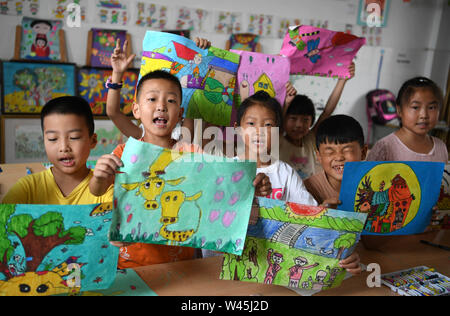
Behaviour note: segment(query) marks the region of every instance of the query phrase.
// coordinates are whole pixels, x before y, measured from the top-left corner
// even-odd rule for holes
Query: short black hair
[[[148,80],[155,79],[162,79],[170,81],[174,83],[179,88],[180,92],[180,100],[182,100],[182,87],[180,82],[178,78],[175,76],[166,71],[162,70],[157,70],[150,72],[145,75],[140,79],[136,89],[136,102],[139,98],[140,91],[144,82]]]
[[[34,20],[30,25],[32,29],[36,24],[38,24],[43,23],[48,25],[51,29],[52,27],[52,23],[50,21],[46,20]]]
[[[276,99],[271,97],[266,91],[260,90],[251,96],[245,99],[240,106],[237,112],[237,120],[236,122],[239,127],[241,122],[244,115],[248,108],[256,104],[260,104],[270,110],[273,111],[276,117],[276,123],[277,127],[282,127],[282,111],[280,103]]]
[[[311,116],[312,120],[311,125],[313,125],[315,121],[315,109],[313,101],[308,97],[305,95],[296,95],[292,101],[291,102],[285,114],[286,116],[289,115],[300,115]]]
[[[421,88],[426,89],[430,89],[438,100],[439,102],[439,106],[442,106],[443,102],[443,95],[442,91],[436,83],[429,79],[425,77],[415,77],[404,82],[399,91],[396,100],[397,106],[402,106],[407,102],[408,102],[411,97],[416,90]]]
[[[327,143],[342,144],[357,141],[362,148],[364,145],[364,135],[363,130],[359,122],[353,118],[349,116],[345,115],[333,115],[322,121],[319,125],[317,129],[316,136],[316,146],[318,150],[320,145],[320,144]]]
[[[95,128],[93,116],[91,108],[88,102],[84,99],[80,97],[76,96],[63,96],[51,100],[45,104],[41,112],[41,127],[44,131],[44,118],[49,115],[54,114],[64,114],[62,115],[73,114],[79,116],[84,117],[89,131],[89,135],[92,136],[94,133]]]

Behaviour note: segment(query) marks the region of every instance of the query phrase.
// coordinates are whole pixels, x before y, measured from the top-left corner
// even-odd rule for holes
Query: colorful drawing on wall
[[[92,47],[90,53],[91,57],[90,62],[90,66],[94,67],[111,68],[110,59],[116,45],[117,39],[120,39],[121,43],[124,43],[126,39],[126,31],[114,30],[96,29],[92,28]]]
[[[372,235],[405,235],[423,232],[430,223],[432,209],[436,204],[438,200],[444,165],[443,163],[427,162],[351,162],[345,164],[339,199],[343,202],[338,209],[368,214],[363,234]]]
[[[52,4],[49,4],[52,18],[61,19],[65,19],[71,17],[72,21],[76,19],[74,15],[76,10],[72,4],[79,5],[79,12],[76,13],[80,15],[80,21],[86,21],[86,4],[85,0],[52,0]]]
[[[112,73],[112,70],[108,70],[99,68],[91,68],[85,67],[78,70],[78,95],[79,95],[89,102],[94,115],[106,115],[106,102],[108,89],[105,87],[105,83]],[[124,73],[123,80],[123,86],[121,90],[121,109],[124,114],[128,115],[132,115],[132,105],[134,101],[134,95],[139,73],[139,69],[129,69]]]
[[[207,10],[196,8],[183,7],[179,7],[176,11],[177,12],[176,23],[176,29],[181,30],[186,29],[190,31],[200,32],[204,32],[204,25],[209,13]]]
[[[237,75],[235,103],[235,108],[233,112],[231,124],[233,124],[236,118],[236,111],[243,100],[259,91],[265,91],[272,97],[276,98],[281,105],[283,105],[286,97],[286,84],[289,80],[289,74],[290,64],[288,59],[282,56],[270,55],[260,53],[231,50],[231,51],[240,55],[241,57]]]
[[[254,192],[252,182],[256,174],[256,163],[246,161],[236,161],[227,158],[183,152],[174,152],[154,145],[129,138],[126,144],[122,159],[125,166],[119,170],[125,173],[116,174],[114,192],[114,216],[110,231],[110,239],[114,241],[141,242],[154,244],[173,245],[208,249],[216,251],[241,254],[246,234]]]
[[[60,42],[59,33],[62,27],[62,22],[58,20],[45,20],[23,17],[22,20],[22,33],[20,47],[20,59],[26,59],[48,61],[56,61],[61,60]]]
[[[19,114],[31,113],[35,114],[40,112],[43,106],[50,100],[57,97],[71,95],[75,95],[75,64],[63,64],[23,62],[3,62],[3,113],[21,113]]]
[[[322,290],[340,286],[346,271],[339,267],[338,262],[352,253],[358,241],[367,215],[359,213],[352,213],[319,207],[303,205],[259,197],[260,217],[256,225],[249,226],[242,256],[225,254],[220,278],[226,280],[235,280],[280,285],[309,290]]]
[[[96,3],[97,15],[100,19],[100,24],[123,25],[128,25],[129,14],[126,3],[126,1],[120,0],[97,0]]]
[[[365,39],[357,37],[353,35],[305,25],[289,27],[284,38],[280,54],[289,58],[291,63],[291,74],[314,75],[337,78],[349,78],[350,74],[348,68],[361,46],[365,44]]]
[[[95,120],[95,132],[97,135],[97,144],[95,148],[91,150],[89,158],[91,160],[96,160],[102,156],[102,155],[109,154],[120,144],[126,143],[127,137],[122,134],[112,121],[108,120]]]
[[[246,33],[241,33],[239,34],[233,34],[230,36],[227,49],[231,49],[236,50],[243,51],[258,52],[257,48],[261,49],[260,48],[259,44],[258,46],[259,40],[259,36],[254,34]]]
[[[387,23],[389,8],[390,4],[390,0],[359,0],[359,7],[357,19],[357,24],[363,26],[368,26],[369,24],[373,24],[373,27],[385,27]]]
[[[220,34],[225,34],[240,33],[244,30],[242,28],[243,22],[242,17],[242,13],[238,12],[222,11],[218,11],[215,15],[215,20],[214,27],[216,32]]]
[[[274,35],[273,30],[273,23],[274,17],[273,15],[255,14],[249,14],[248,19],[247,32],[259,35],[260,36],[267,37],[271,37]]]
[[[143,55],[141,64],[140,77],[152,71],[160,69],[168,71],[179,78],[183,89],[183,96],[182,105],[187,118],[200,118],[215,125],[224,126],[229,126],[231,116],[236,78],[239,62],[239,55],[217,48],[201,49],[196,46],[194,42],[184,37],[163,32],[147,31],[143,44]]]
[[[4,0],[0,2],[0,14],[6,15],[25,16],[35,16],[39,13],[40,5],[40,0]]]
[[[137,18],[135,21],[135,25],[143,27],[149,27],[161,30],[165,29],[167,26],[168,19],[167,15],[168,11],[168,7],[165,5],[161,5],[153,3],[148,3],[141,1],[136,2],[137,8]]]
[[[119,249],[110,245],[107,234],[112,215],[112,203],[91,205],[21,205],[1,204],[0,233],[0,295],[38,296],[71,293],[75,294],[81,291],[99,290],[107,288],[113,283],[116,272]]]
[[[280,39],[284,38],[284,37],[290,26],[293,26],[302,24],[300,19],[296,18],[282,18],[278,20],[278,25],[279,25],[277,34]]]

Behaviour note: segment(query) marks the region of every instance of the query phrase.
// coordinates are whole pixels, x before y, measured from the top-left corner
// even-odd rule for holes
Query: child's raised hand
[[[257,174],[253,183],[253,185],[255,188],[255,196],[262,196],[264,197],[269,195],[272,193],[272,189],[271,184],[269,177],[265,174],[264,173],[260,173],[258,174]]]
[[[210,47],[211,46],[211,42],[209,40],[202,38],[200,38],[196,37],[194,41],[197,47],[201,48],[202,49],[206,49]]]
[[[113,71],[119,73],[123,73],[126,71],[136,55],[134,54],[127,56],[127,50],[128,42],[126,39],[123,45],[123,48],[120,47],[120,38],[118,38],[116,42],[116,46],[111,57],[111,65],[113,69]]]
[[[113,154],[107,154],[100,157],[97,162],[95,168],[93,172],[93,176],[99,180],[106,180],[104,181],[110,180],[115,176],[116,172],[117,169],[123,165],[122,161],[116,156]]]
[[[358,253],[354,251],[351,255],[344,259],[339,261],[339,266],[354,275],[362,273],[361,272],[360,258]]]
[[[285,103],[285,107],[288,107],[297,94],[297,90],[296,89],[292,84],[291,82],[287,82],[286,85],[286,94]]]

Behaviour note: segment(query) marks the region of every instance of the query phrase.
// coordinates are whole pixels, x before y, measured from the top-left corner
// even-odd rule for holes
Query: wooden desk
[[[190,296],[218,296],[237,295],[247,296],[251,295],[274,296],[292,296],[298,294],[284,287],[278,286],[235,281],[224,281],[218,279],[221,269],[222,257],[217,257],[193,260],[135,268],[140,277],[159,295]],[[450,251],[444,250],[420,243],[421,239],[450,246],[450,231],[443,231],[417,235],[400,237],[395,245],[385,250],[366,250],[360,243],[358,251],[363,264],[376,263],[380,264],[382,274],[423,265],[433,267],[444,275],[450,276]],[[358,295],[385,296],[396,295],[387,287],[382,285],[378,288],[369,288],[366,284],[366,280],[370,273],[365,271],[360,275],[354,276],[344,281],[340,287],[315,294],[319,296],[341,295],[345,296]]]
[[[25,163],[21,164],[0,164],[0,168],[3,170],[0,173],[0,202],[6,194],[11,187],[22,177],[27,176],[27,168],[29,168],[33,174],[45,170],[44,164],[40,163]]]

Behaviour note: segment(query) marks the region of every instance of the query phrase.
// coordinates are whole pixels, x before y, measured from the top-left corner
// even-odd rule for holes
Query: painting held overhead
[[[433,208],[438,200],[443,172],[444,164],[436,162],[415,162],[411,161],[401,162],[375,162],[350,162],[345,164],[339,199],[342,203],[338,209],[368,214],[363,234],[372,235],[405,235],[422,233],[430,223]]]
[[[254,188],[252,184],[256,174],[256,163],[188,152],[171,151],[148,143],[129,138],[125,146],[122,158],[124,166],[119,170],[124,173],[116,174],[114,190],[114,216],[110,231],[110,239],[115,241],[184,246],[238,254],[242,252],[254,194]]]
[[[305,25],[298,25],[289,28],[284,38],[280,54],[289,58],[291,65],[290,74],[314,75],[337,78],[351,78],[348,69],[351,63],[361,46],[365,44],[365,38],[360,38],[353,35],[342,32],[337,32],[326,29]]]
[[[184,37],[163,32],[147,31],[143,43],[143,54],[141,65],[140,77],[154,70],[165,70],[179,78],[183,91],[182,105],[186,117],[194,119],[200,118],[212,124],[229,127],[230,123],[236,78],[239,62],[239,55],[217,48],[201,49],[196,46],[194,42]]]
[[[108,288],[114,281],[116,272],[119,249],[109,244],[107,234],[112,215],[112,203],[89,205],[22,205],[0,204],[1,217],[0,226],[0,295],[35,296],[62,294],[76,294],[82,291],[100,290]]]
[[[319,207],[303,205],[264,198],[258,198],[260,210],[260,217],[256,225],[250,225],[248,231],[242,256],[225,254],[220,278],[226,280],[235,280],[287,286],[298,289],[313,290],[321,290],[336,287],[340,285],[345,275],[345,270],[339,267],[339,261],[350,255],[353,251],[359,239],[367,214],[352,213]]]

